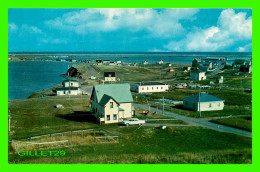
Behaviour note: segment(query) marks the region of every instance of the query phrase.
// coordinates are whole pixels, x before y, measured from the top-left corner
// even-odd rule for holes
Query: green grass
[[[252,131],[252,119],[249,115],[249,117],[233,117],[229,118],[217,119],[210,120],[210,122],[213,122],[219,124],[230,126],[235,128],[242,129],[248,131]]]
[[[114,125],[106,126],[104,127],[107,129],[120,136],[120,142],[113,144],[94,144],[83,146],[78,146],[70,148],[63,148],[62,150],[66,151],[66,157],[61,157],[57,158],[53,157],[26,157],[28,158],[20,157],[14,154],[9,155],[9,162],[12,163],[251,163],[251,138],[244,137],[232,134],[224,133],[219,132],[199,127],[168,127],[164,131],[153,127],[143,127],[139,128],[138,126],[116,128]]]
[[[112,66],[102,65],[100,66],[93,66],[93,67],[99,74],[98,79],[103,79],[103,73],[111,71],[116,72],[116,77],[120,79],[120,82],[124,82],[128,81],[135,82],[149,81],[154,80],[171,79],[176,77],[177,76],[182,76],[182,75],[186,76],[180,69],[181,69],[183,65],[174,65],[173,68],[178,69],[174,72],[170,72],[168,71],[170,67],[169,67],[165,65],[148,65],[142,66],[144,65],[136,66],[128,66],[124,65],[120,66]]]
[[[66,157],[20,157],[17,155],[9,152],[9,163],[251,163],[252,157],[251,149],[252,145],[252,139],[250,138],[228,133],[219,132],[204,128],[198,127],[168,127],[165,131],[154,127],[142,126],[133,126],[127,127],[116,124],[102,125],[98,125],[82,117],[85,115],[74,113],[76,111],[87,112],[89,109],[88,105],[89,101],[89,96],[75,96],[67,97],[60,96],[58,97],[53,97],[35,98],[23,100],[15,100],[9,102],[9,110],[12,116],[11,129],[9,140],[26,138],[30,136],[82,129],[91,128],[103,128],[112,133],[119,136],[119,143],[95,144],[83,145],[59,149],[66,151]],[[57,109],[53,107],[58,103],[63,104],[64,109]]]

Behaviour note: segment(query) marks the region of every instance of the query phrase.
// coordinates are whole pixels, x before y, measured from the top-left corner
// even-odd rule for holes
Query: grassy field
[[[199,127],[167,127],[166,131],[155,127],[141,126],[133,126],[127,127],[116,124],[104,125],[97,125],[92,117],[88,112],[89,96],[67,96],[63,97],[51,97],[35,98],[23,100],[15,100],[9,102],[9,110],[12,118],[11,125],[11,132],[9,138],[10,141],[14,139],[17,140],[33,136],[58,132],[91,128],[103,128],[112,133],[119,136],[119,143],[103,143],[95,144],[91,143],[84,145],[78,145],[71,147],[59,148],[67,152],[65,157],[21,157],[14,153],[9,152],[9,163],[251,163],[252,159],[252,154],[251,150],[252,144],[252,139],[247,137],[240,136],[233,134],[219,132]],[[64,109],[60,109],[54,108],[54,104],[63,104]],[[155,118],[161,118],[160,114]]]
[[[248,117],[235,117],[219,119],[214,119],[209,122],[212,122],[224,125],[230,126],[236,128],[245,130],[250,131],[252,131],[252,117],[250,116],[246,116]]]
[[[176,70],[173,72],[169,72],[170,67],[165,65],[144,65],[146,66],[141,65],[137,66],[128,66],[122,65],[124,66],[111,66],[101,65],[99,66],[93,66],[96,70],[98,73],[98,79],[103,79],[103,73],[106,72],[116,72],[116,77],[120,79],[121,82],[128,82],[126,81],[134,82],[149,81],[153,81],[167,79],[171,79],[177,76],[182,75],[187,75],[182,72],[178,70],[180,68],[185,65],[175,65],[171,67]]]

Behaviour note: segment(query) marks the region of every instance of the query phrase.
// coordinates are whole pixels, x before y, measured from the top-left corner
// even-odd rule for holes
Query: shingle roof
[[[209,94],[205,93],[201,93],[200,96],[200,102],[205,102],[220,101],[224,101],[224,100]],[[194,94],[188,97],[183,98],[183,101],[186,101],[199,102],[199,94]]]
[[[95,85],[92,93],[92,95],[94,91],[95,91],[97,98],[99,104],[102,101],[100,100],[104,101],[107,100],[108,96],[112,97],[113,99],[119,103],[126,102],[133,102],[132,93],[131,95],[130,89],[130,85],[128,84],[106,84],[104,85]],[[107,95],[103,100],[102,99],[105,94]]]

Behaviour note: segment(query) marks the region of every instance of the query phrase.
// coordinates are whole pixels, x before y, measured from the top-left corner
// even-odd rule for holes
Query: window
[[[209,103],[209,107],[211,108],[212,107],[212,103]]]
[[[158,91],[158,86],[157,89]]]
[[[153,86],[152,89],[153,91]]]
[[[149,90],[149,87],[147,87],[147,90]]]
[[[143,86],[142,89],[143,90],[144,90]]]
[[[110,121],[110,115],[107,115],[107,121]]]
[[[66,91],[63,91],[64,94],[66,94]]]
[[[117,115],[115,113],[113,116],[113,120],[117,120]]]
[[[218,107],[220,107],[220,103],[218,103]]]
[[[163,87],[160,88],[163,89]]]
[[[68,91],[69,95],[71,92],[72,91]]]
[[[71,83],[71,86],[73,86],[73,83]]]
[[[110,108],[113,108],[113,102],[110,102]]]

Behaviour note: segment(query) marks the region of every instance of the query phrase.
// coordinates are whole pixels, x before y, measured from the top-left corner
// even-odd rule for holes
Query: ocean
[[[65,73],[70,66],[76,63],[66,62],[38,61],[23,61],[15,62],[10,61],[12,62],[8,62],[8,100],[19,99],[24,99],[30,96],[33,92],[45,89],[61,83],[65,79],[60,75]],[[60,59],[71,59],[94,60],[99,59],[116,60],[120,60],[125,63],[140,63],[146,60],[151,64],[156,62],[160,60],[171,63],[180,64],[190,64],[194,58],[219,57],[227,57],[229,63],[231,63],[236,59],[252,59],[252,53],[69,53],[63,52],[65,53],[26,53],[26,56],[35,56],[41,59],[59,58]],[[15,53],[9,53],[12,54],[17,54]]]

